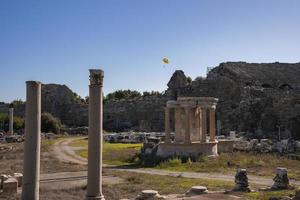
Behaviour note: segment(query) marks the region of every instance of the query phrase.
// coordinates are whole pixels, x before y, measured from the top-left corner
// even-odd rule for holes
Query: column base
[[[88,196],[86,196],[85,200],[105,200],[104,196],[103,195],[101,196],[94,197]]]

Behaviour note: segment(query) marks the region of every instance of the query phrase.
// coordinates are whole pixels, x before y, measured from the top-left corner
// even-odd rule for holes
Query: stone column
[[[185,138],[184,143],[187,144],[191,144],[190,131],[190,109],[189,107],[185,107]]]
[[[201,108],[201,142],[204,142],[202,143],[206,142],[207,128],[207,123],[206,108]]]
[[[34,81],[27,81],[26,103],[25,120],[25,134],[24,155],[23,170],[22,193],[22,200],[39,200],[39,187],[40,165],[40,145],[41,123],[41,83]]]
[[[195,113],[195,117],[196,129],[196,133],[198,136],[196,137],[200,139],[198,140],[201,141],[201,120],[200,115],[201,111],[200,108],[196,108]]]
[[[88,142],[88,174],[87,189],[86,200],[100,200],[98,199],[104,200],[104,197],[102,193],[102,154],[103,132],[103,95],[102,91],[103,83],[104,72],[102,70],[98,70],[92,69],[94,70],[90,70],[90,75],[89,98],[89,119]]]
[[[13,112],[14,110],[13,105],[10,105],[9,110],[9,134],[12,135],[13,135]]]
[[[210,122],[210,127],[209,125],[210,129],[210,141],[214,142],[215,140],[215,135],[216,133],[215,122],[216,124],[215,119],[215,107],[212,107],[210,110],[210,120],[209,118]]]
[[[168,144],[170,143],[170,131],[171,133],[170,126],[170,109],[169,107],[165,107],[165,143]]]

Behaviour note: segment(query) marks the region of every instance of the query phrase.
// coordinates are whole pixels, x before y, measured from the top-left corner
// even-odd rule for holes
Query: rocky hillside
[[[283,63],[263,63],[227,62],[219,65],[211,70],[206,78],[200,77],[189,83],[183,71],[177,70],[173,75],[167,85],[168,87],[164,94],[159,96],[150,96],[127,99],[106,101],[104,105],[104,128],[107,130],[123,130],[130,129],[142,131],[163,131],[164,127],[164,107],[167,100],[175,99],[179,96],[210,96],[219,98],[219,102],[217,108],[217,118],[221,124],[222,133],[227,133],[231,130],[236,130],[240,132],[247,132],[253,137],[277,137],[278,125],[281,128],[282,136],[287,137],[292,136],[296,138],[300,138],[300,63],[291,64]],[[51,113],[65,124],[71,126],[87,126],[88,118],[88,106],[86,102],[64,85],[50,84],[42,86],[42,111]],[[24,115],[24,104],[16,108],[17,115]],[[0,112],[7,112],[6,104],[0,104]]]

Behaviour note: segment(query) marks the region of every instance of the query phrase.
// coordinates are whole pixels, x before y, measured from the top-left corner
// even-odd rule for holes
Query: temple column
[[[204,142],[202,143],[206,142],[207,128],[207,119],[206,112],[207,112],[206,108],[201,108],[201,142]]]
[[[9,110],[9,134],[12,135],[13,135],[13,112],[14,110],[13,105],[10,105]]]
[[[87,189],[86,200],[104,200],[104,197],[102,193],[102,155],[103,133],[103,95],[102,91],[103,83],[104,72],[101,70],[90,70],[90,75],[89,98],[89,118],[88,141],[88,172]]]
[[[187,107],[185,107],[185,138],[184,143],[187,144],[191,144],[190,129],[190,112],[191,108]]]
[[[216,133],[215,122],[216,124],[215,119],[215,107],[212,107],[210,110],[210,141],[213,141],[211,142],[215,141],[215,135]]]
[[[165,143],[168,144],[170,143],[170,131],[171,133],[170,126],[170,109],[169,107],[165,107]]]
[[[27,81],[26,103],[25,120],[25,134],[24,155],[23,170],[22,193],[22,200],[39,200],[39,187],[40,165],[40,145],[41,123],[41,83],[34,81]]]

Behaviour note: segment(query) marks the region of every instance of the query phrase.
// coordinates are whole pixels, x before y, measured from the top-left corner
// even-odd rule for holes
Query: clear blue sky
[[[101,68],[105,70],[105,93],[118,89],[153,90],[163,91],[171,75],[175,69],[182,69],[188,75],[194,78],[200,75],[205,76],[207,67],[217,66],[220,62],[231,61],[264,62],[300,62],[300,0],[294,0],[156,0],[40,0],[0,0],[0,101],[7,102],[17,98],[25,99],[25,80],[39,80],[45,83],[54,83],[65,84],[84,98],[88,93],[88,68]],[[170,59],[170,65],[164,68],[161,61],[165,55]]]

